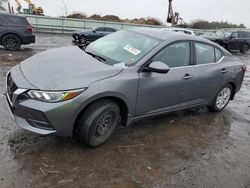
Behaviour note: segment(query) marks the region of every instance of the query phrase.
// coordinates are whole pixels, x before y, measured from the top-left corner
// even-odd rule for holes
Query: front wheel
[[[81,35],[80,37],[79,35],[79,42],[85,45],[87,44],[87,40],[85,36]]]
[[[221,87],[223,88],[219,90],[219,91],[215,97],[215,98],[211,106],[209,106],[210,110],[214,112],[219,112],[223,110],[228,104],[231,98],[233,91],[232,86],[229,84],[225,85],[227,86]]]
[[[87,109],[83,114],[79,121],[78,135],[79,135],[81,139],[87,146],[92,147],[97,147],[105,143],[110,137],[114,131],[116,127],[120,122],[120,110],[118,105],[114,102],[110,100],[101,100],[94,103],[90,106]]]

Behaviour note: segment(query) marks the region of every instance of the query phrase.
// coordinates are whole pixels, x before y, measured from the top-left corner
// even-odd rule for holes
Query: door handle
[[[182,78],[185,80],[188,80],[193,78],[194,77],[189,74],[185,74],[186,75]]]
[[[221,70],[222,71],[220,72],[224,74],[228,72],[228,70],[224,68]]]

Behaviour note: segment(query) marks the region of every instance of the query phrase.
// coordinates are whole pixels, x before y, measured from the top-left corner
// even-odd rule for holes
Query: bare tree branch
[[[68,3],[65,2],[65,0],[61,0],[62,5],[61,9],[63,10],[65,18],[66,17],[68,16],[68,10],[69,12],[68,7]]]

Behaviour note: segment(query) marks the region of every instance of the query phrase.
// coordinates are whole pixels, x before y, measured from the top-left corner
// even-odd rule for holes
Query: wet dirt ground
[[[118,128],[110,140],[104,145],[96,149],[90,149],[81,144],[77,139],[49,136],[42,136],[20,129],[11,118],[6,106],[4,96],[0,97],[0,188],[25,187],[29,188],[44,187],[99,187],[103,188],[110,187],[128,188],[151,187],[159,188],[164,187],[182,188],[187,187],[204,187],[243,188],[250,188],[250,72],[248,71],[241,90],[227,108],[222,113],[211,113],[204,107],[173,113],[163,116],[138,122],[127,128]],[[40,51],[59,46],[72,45],[70,36],[38,34],[36,44],[27,46],[17,52],[7,52],[0,48],[0,93],[4,93],[5,74],[12,66]],[[247,66],[250,71],[250,52],[244,55],[235,53]]]

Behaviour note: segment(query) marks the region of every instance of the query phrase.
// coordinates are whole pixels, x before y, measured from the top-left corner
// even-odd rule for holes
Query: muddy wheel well
[[[231,94],[231,98],[229,99],[233,100],[236,92],[236,87],[234,83],[232,82],[228,83],[231,85],[233,89],[233,93]]]
[[[93,104],[94,103],[100,100],[106,99],[111,100],[117,103],[120,109],[121,117],[121,122],[122,126],[126,126],[128,118],[128,107],[125,101],[117,97],[105,97],[98,99],[92,102],[85,107],[79,114],[76,119],[75,124],[74,122],[73,135],[74,137],[77,136],[77,131],[79,124],[79,120],[82,115],[83,115],[87,108]]]

